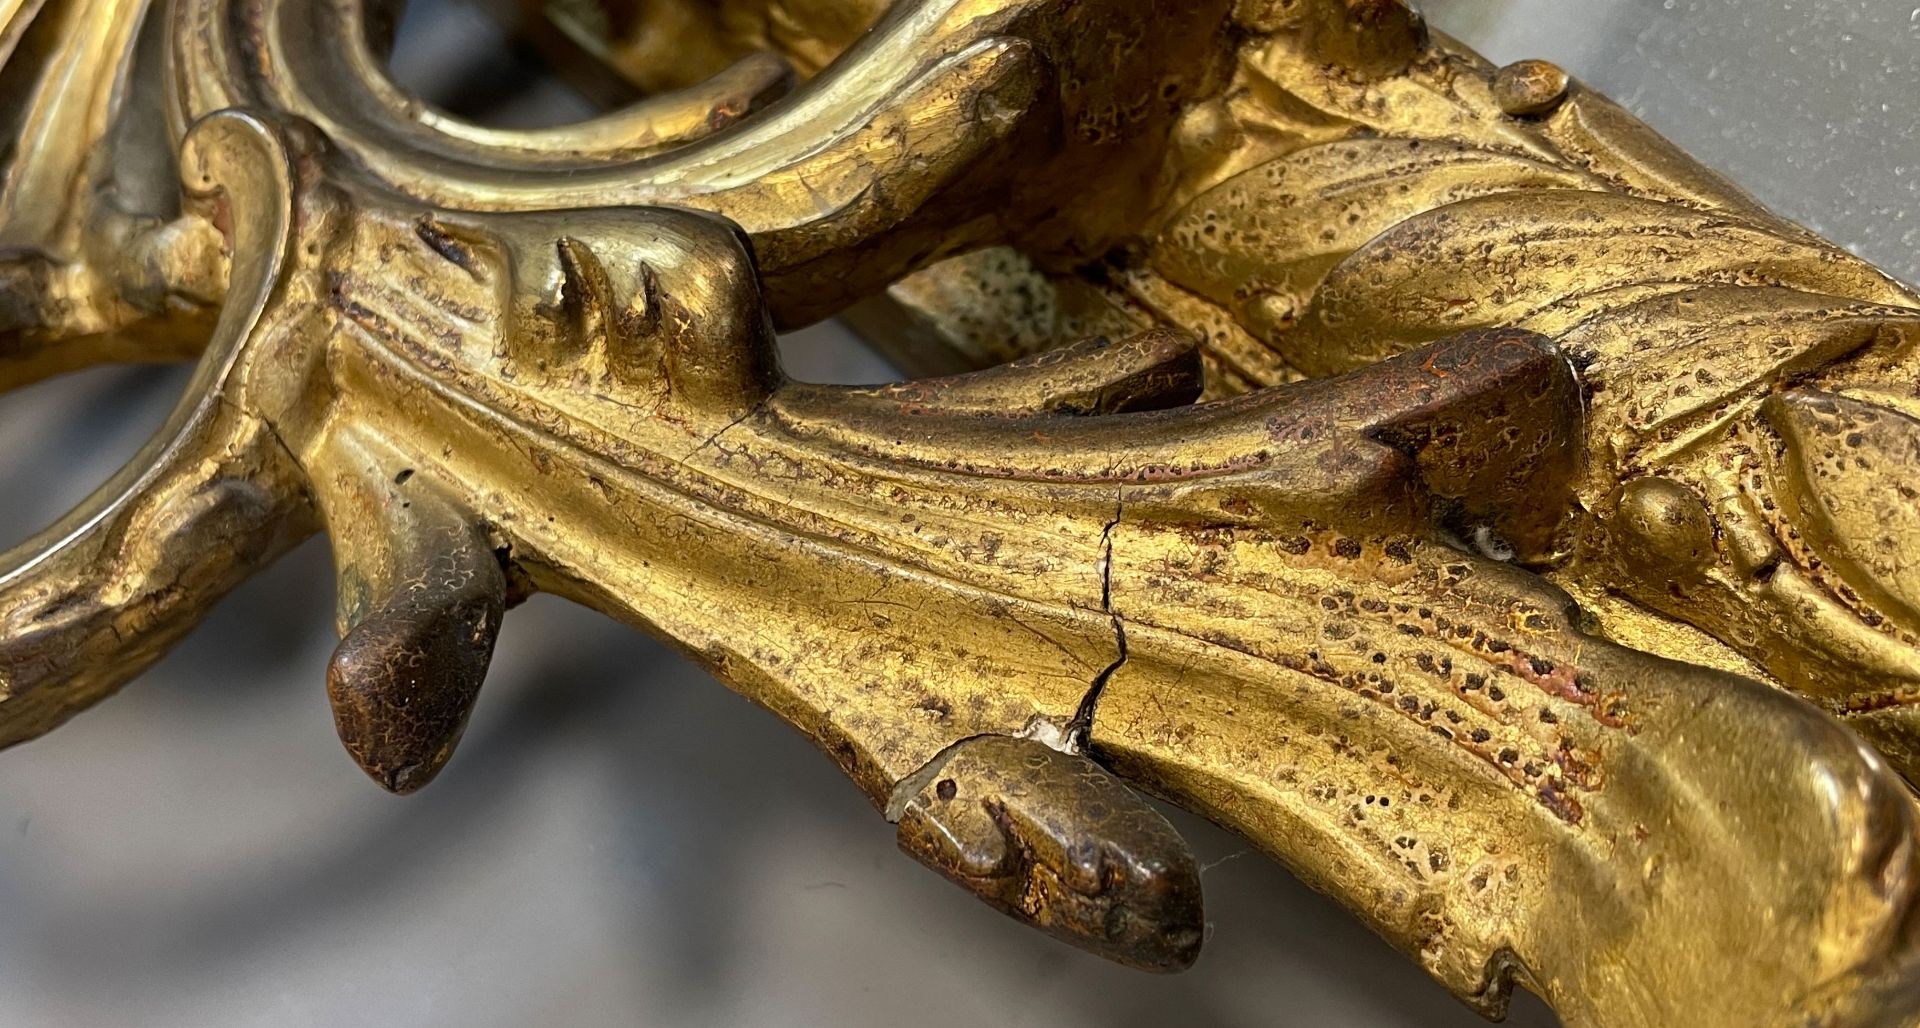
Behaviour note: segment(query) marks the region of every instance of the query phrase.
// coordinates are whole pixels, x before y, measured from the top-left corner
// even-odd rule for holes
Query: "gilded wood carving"
[[[134,677],[240,580],[315,531],[333,544],[341,639],[325,681],[348,753],[386,789],[418,789],[446,764],[474,703],[505,611],[536,590],[572,598],[670,640],[814,741],[897,828],[902,849],[1015,917],[1123,963],[1166,971],[1191,964],[1202,940],[1199,876],[1181,838],[1134,790],[1161,796],[1239,832],[1341,903],[1471,1005],[1498,1016],[1515,982],[1539,992],[1569,1025],[1913,1024],[1917,1011],[1914,774],[1920,773],[1918,298],[1906,287],[1766,209],[1551,64],[1486,65],[1394,0],[903,0],[896,4],[717,0],[574,12],[561,37],[650,93],[642,101],[562,129],[513,132],[462,122],[397,89],[382,58],[394,11],[345,0],[18,0],[0,11],[14,152],[0,197],[0,386],[100,361],[199,359],[195,379],[161,435],[79,510],[0,560],[0,744],[36,737]],[[841,312],[919,379],[880,388],[799,384],[780,371],[773,332]]]

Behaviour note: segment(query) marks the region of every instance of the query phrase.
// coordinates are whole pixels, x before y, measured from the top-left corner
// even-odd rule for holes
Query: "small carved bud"
[[[1685,485],[1666,478],[1650,477],[1633,480],[1622,487],[1616,512],[1617,536],[1625,559],[1643,571],[1663,575],[1695,574],[1704,569],[1714,557],[1712,517],[1698,494]]]
[[[1495,100],[1504,113],[1511,116],[1537,116],[1550,113],[1566,99],[1571,83],[1568,73],[1549,61],[1530,59],[1509,64],[1498,72],[1493,88]]]

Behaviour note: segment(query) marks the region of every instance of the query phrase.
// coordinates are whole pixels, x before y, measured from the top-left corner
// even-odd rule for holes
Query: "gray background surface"
[[[45,739],[0,754],[0,1026],[660,1025],[1445,1026],[1483,1023],[1335,908],[1236,840],[1188,817],[1177,821],[1203,856],[1212,933],[1199,967],[1177,978],[1141,976],[1081,955],[1002,918],[895,852],[890,829],[806,743],[663,648],[596,615],[541,597],[509,617],[484,700],[457,758],[434,786],[407,800],[382,795],[340,752],[320,684],[330,637],[331,572],[324,549],[310,544],[241,590],[161,665],[117,697]],[[1920,277],[1920,6],[1901,0],[1428,0],[1433,21],[1501,61],[1536,55],[1558,60],[1772,203],[1910,280]],[[156,426],[184,380],[180,373],[105,369],[0,398],[0,540],[16,541],[86,494]],[[402,50],[409,77],[430,95],[474,80],[459,68],[498,45],[469,10],[431,4],[410,15]],[[788,341],[802,376],[850,382],[888,374],[830,325]],[[551,117],[568,98],[542,89],[501,118]],[[1523,996],[1511,1023],[1543,1027],[1554,1020]]]

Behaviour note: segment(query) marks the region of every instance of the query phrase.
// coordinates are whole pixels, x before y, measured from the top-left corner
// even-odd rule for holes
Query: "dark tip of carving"
[[[407,794],[424,785],[437,773],[437,769],[420,764],[409,764],[385,772],[380,779],[381,783],[388,791],[398,794]]]
[[[934,777],[905,807],[899,821],[898,842],[903,850],[1001,911],[1081,948],[1135,968],[1164,972],[1184,970],[1198,957],[1205,924],[1198,867],[1188,846],[1166,819],[1111,774],[1086,757],[1060,752],[1033,740],[986,735],[957,745]]]
[[[430,216],[423,216],[415,222],[415,235],[426,245],[444,259],[460,268],[470,276],[478,278],[481,272],[471,247],[451,233],[445,227]]]
[[[586,345],[599,338],[608,328],[613,307],[612,288],[608,274],[599,257],[588,244],[570,237],[562,237],[556,241],[557,259],[563,274],[558,299],[568,318],[575,345]]]
[[[504,610],[504,578],[490,559],[486,568],[449,570],[432,582],[417,578],[362,618],[346,634],[329,663],[328,690],[340,739],[364,771],[391,792],[407,793],[427,784],[445,764],[463,731],[490,662]]]
[[[630,340],[643,339],[658,330],[660,319],[661,292],[658,274],[650,263],[641,262],[637,276],[639,286],[633,298],[621,312],[621,335]]]

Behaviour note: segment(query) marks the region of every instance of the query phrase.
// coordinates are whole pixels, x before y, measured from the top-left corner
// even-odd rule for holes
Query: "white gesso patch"
[[[1516,554],[1512,547],[1497,535],[1487,526],[1474,526],[1472,533],[1473,546],[1483,555],[1498,562],[1511,562]]]
[[[1069,728],[1045,717],[1035,716],[1024,729],[1017,733],[1017,737],[1038,741],[1049,747],[1064,753],[1077,753],[1079,748],[1073,734]]]

